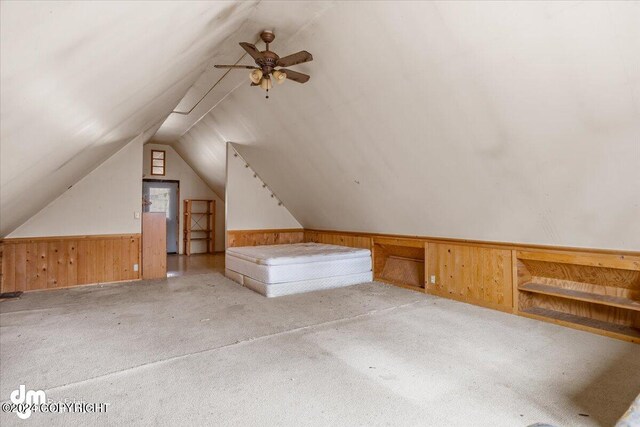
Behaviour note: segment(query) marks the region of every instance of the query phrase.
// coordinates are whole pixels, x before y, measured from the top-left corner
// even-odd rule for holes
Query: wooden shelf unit
[[[183,253],[187,255],[194,253],[215,253],[214,245],[215,241],[215,200],[197,199],[184,199],[183,243],[184,247]],[[196,252],[192,252],[192,242],[200,242],[202,241],[206,242],[205,251]]]
[[[517,305],[518,313],[524,316],[630,341],[640,343],[640,257],[617,255],[582,253],[539,251],[515,251]]]

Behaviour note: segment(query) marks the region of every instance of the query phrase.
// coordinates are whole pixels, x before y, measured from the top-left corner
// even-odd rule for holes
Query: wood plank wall
[[[304,242],[304,229],[263,229],[261,230],[227,230],[227,247],[253,246],[266,245],[285,244],[300,243]]]
[[[506,249],[487,248],[468,245],[451,245],[439,243],[427,243],[426,254],[426,269],[425,286],[428,293],[500,310],[507,311],[513,311],[513,295],[511,251]],[[431,283],[432,276],[436,283]]]
[[[139,271],[134,271],[134,264],[140,265],[140,234],[128,234],[125,235],[77,236],[8,239],[2,240],[2,279],[0,285],[0,292],[26,291],[69,287],[87,284],[140,279]]]

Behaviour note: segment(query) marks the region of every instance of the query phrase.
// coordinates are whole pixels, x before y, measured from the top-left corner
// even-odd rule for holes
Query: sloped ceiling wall
[[[276,229],[302,229],[301,225],[265,184],[246,161],[234,149],[230,143],[227,155],[226,208],[227,219],[226,230],[253,230]]]
[[[640,25],[640,3],[580,2],[334,2],[296,34],[283,50],[276,41],[272,46],[276,52],[289,53],[303,48],[313,53],[315,61],[294,68],[312,75],[311,81],[304,86],[291,82],[275,87],[268,102],[260,90],[242,85],[222,99],[215,108],[181,138],[178,145],[185,156],[231,141],[305,227],[620,249],[640,249]],[[195,168],[220,171],[225,167],[215,156]],[[203,173],[214,188],[223,186],[220,175]]]
[[[636,2],[283,2],[1,2],[0,236],[6,235],[136,136],[147,138],[163,123],[154,139],[170,142],[219,195],[224,193],[224,142],[231,140],[304,226],[308,227],[615,248],[640,249],[640,143],[640,4]],[[258,89],[248,87],[244,72],[231,72],[187,117],[168,113],[191,108],[221,75],[210,65],[239,61],[242,53],[236,42],[254,40],[265,27],[277,31],[273,49],[284,55],[305,48],[314,54],[314,62],[294,67],[313,76],[305,86],[291,82],[275,88],[267,102]]]
[[[201,74],[219,45],[239,28],[255,8],[256,2],[25,2],[1,2],[1,36],[0,199],[0,236],[5,236],[138,135],[150,137]]]

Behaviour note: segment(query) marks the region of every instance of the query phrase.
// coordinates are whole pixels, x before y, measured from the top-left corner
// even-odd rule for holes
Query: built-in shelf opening
[[[519,286],[519,290],[529,292],[560,297],[581,301],[633,310],[640,311],[640,300],[636,300],[621,296],[602,294],[566,288],[558,286],[554,286],[538,283],[529,282]]]
[[[640,260],[636,257],[630,257],[596,254],[581,254],[518,251],[516,260],[518,281],[518,310],[523,315],[633,341],[640,342]]]
[[[425,271],[424,243],[411,240],[397,239],[389,239],[381,238],[379,239],[374,239],[373,246],[374,268],[374,279],[411,289],[420,291],[424,291]]]

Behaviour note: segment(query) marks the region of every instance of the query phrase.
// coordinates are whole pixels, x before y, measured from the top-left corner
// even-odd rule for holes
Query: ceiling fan
[[[261,52],[252,44],[245,42],[239,43],[254,60],[257,66],[243,65],[215,65],[215,68],[246,69],[254,70],[250,74],[251,86],[259,86],[267,92],[266,98],[269,98],[268,91],[273,87],[271,76],[279,85],[287,79],[295,81],[299,83],[305,83],[310,79],[309,75],[284,68],[275,69],[278,67],[287,67],[311,61],[314,59],[308,51],[301,51],[281,58],[274,52],[269,50],[269,45],[275,38],[274,32],[265,30],[260,34],[260,38],[266,43],[266,50]]]

